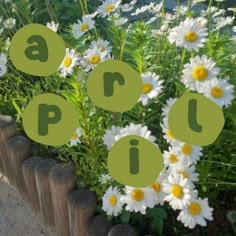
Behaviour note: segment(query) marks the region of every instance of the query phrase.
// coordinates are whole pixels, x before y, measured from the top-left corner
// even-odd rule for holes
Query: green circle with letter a
[[[224,125],[224,115],[220,107],[212,101],[206,97],[202,95],[195,93],[191,93],[189,92],[180,97],[173,105],[169,113],[168,118],[169,127],[175,138],[183,142],[193,145],[205,146],[210,144],[214,142],[219,135]]]
[[[112,147],[108,155],[107,163],[109,172],[114,179],[122,184],[134,187],[146,187],[152,185],[156,180],[163,168],[164,167],[163,162],[162,154],[159,147],[142,137],[134,135],[129,135],[122,138],[115,143]]]
[[[40,24],[28,24],[16,32],[11,41],[10,48],[10,58],[14,66],[19,70],[28,74],[39,76],[48,76],[54,74],[58,69],[60,65],[64,58],[66,52],[64,43],[61,37],[56,33],[47,27]]]
[[[53,146],[60,146],[68,143],[70,139],[75,131],[78,125],[78,115],[76,109],[68,102],[59,96],[53,94],[47,93],[35,97],[27,106],[23,113],[23,127],[28,137],[35,141],[39,143],[48,145]]]
[[[97,65],[90,75],[88,79],[87,90],[88,95],[94,104],[103,109],[115,112],[124,112],[132,109],[139,99],[142,92],[142,80],[140,74],[130,66],[122,61],[116,60],[107,60]]]

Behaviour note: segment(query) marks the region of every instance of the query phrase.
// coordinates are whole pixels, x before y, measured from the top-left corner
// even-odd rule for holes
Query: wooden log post
[[[112,222],[107,220],[106,217],[102,215],[99,215],[94,217],[89,221],[88,226],[88,235],[91,236],[107,236],[109,231],[110,230],[112,226]]]
[[[54,214],[55,226],[57,236],[66,236],[70,235],[69,230],[68,207],[67,200],[69,192],[76,186],[76,180],[75,171],[73,166],[69,164],[65,164],[61,163],[62,164],[58,164],[51,169],[49,173],[49,178],[51,195]]]
[[[68,208],[69,220],[70,232],[70,236],[88,236],[87,228],[88,224],[88,220],[93,216],[96,210],[96,195],[92,192],[85,188],[80,188],[82,189],[78,189],[71,192],[68,198]]]
[[[40,209],[40,213],[43,219],[44,223],[48,226],[54,226],[54,216],[52,203],[51,196],[49,180],[49,172],[53,166],[57,165],[57,161],[52,159],[45,159],[41,161],[35,166],[35,167],[34,171],[35,175],[37,189],[39,201]]]
[[[27,196],[27,198],[32,209],[32,210],[37,211],[40,209],[39,202],[37,189],[35,176],[34,171],[35,166],[42,160],[42,158],[37,156],[33,156],[28,159],[25,160],[22,165],[22,170],[25,184]]]
[[[8,158],[6,147],[6,144],[7,140],[16,134],[16,123],[14,119],[12,117],[8,116],[0,115],[0,171],[5,174],[8,178],[10,183],[13,185],[15,185],[11,165],[10,161]]]
[[[24,200],[27,200],[27,196],[26,191],[23,174],[22,169],[22,164],[24,160],[30,156],[32,151],[31,147],[31,143],[29,139],[23,136],[17,136],[10,138],[7,142],[7,150],[8,156],[10,160],[13,173],[14,182],[16,183],[16,187],[17,187],[21,195]]]
[[[137,234],[135,230],[132,226],[125,224],[118,224],[120,225],[116,225],[112,227],[108,234],[108,236],[119,236],[123,235],[128,236],[137,236]]]

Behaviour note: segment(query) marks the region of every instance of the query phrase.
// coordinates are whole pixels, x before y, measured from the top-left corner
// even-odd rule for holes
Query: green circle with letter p
[[[53,146],[60,146],[65,144],[69,141],[72,136],[78,125],[78,115],[76,109],[68,102],[59,96],[52,94],[48,93],[37,96],[29,103],[23,113],[23,126],[26,133],[31,139],[39,143],[48,145]]]
[[[39,76],[48,76],[55,73],[58,69],[60,65],[64,58],[66,52],[64,43],[61,37],[56,33],[47,27],[40,24],[28,24],[16,32],[11,41],[10,48],[10,57],[12,62],[17,69],[28,74]]]

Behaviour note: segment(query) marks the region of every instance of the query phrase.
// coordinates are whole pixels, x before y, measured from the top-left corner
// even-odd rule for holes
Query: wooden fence
[[[55,160],[42,158],[37,156],[32,156],[32,152],[31,141],[26,137],[17,135],[16,128],[16,123],[12,117],[0,115],[0,171],[8,177],[10,183],[18,189],[23,199],[31,206],[32,210],[39,212],[45,224],[55,228],[56,236],[135,236],[136,232],[131,226],[122,224],[113,226],[112,222],[107,220],[105,216],[101,215],[95,215],[97,199],[94,193],[85,188],[77,188],[74,167],[70,164],[59,163]]]

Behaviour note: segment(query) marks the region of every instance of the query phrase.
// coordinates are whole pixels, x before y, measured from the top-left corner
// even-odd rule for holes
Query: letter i
[[[139,152],[138,148],[137,148],[133,146],[137,146],[139,144],[138,140],[132,139],[134,140],[130,140],[130,145],[134,147],[131,147],[129,151],[130,157],[130,173],[134,175],[139,173]]]

